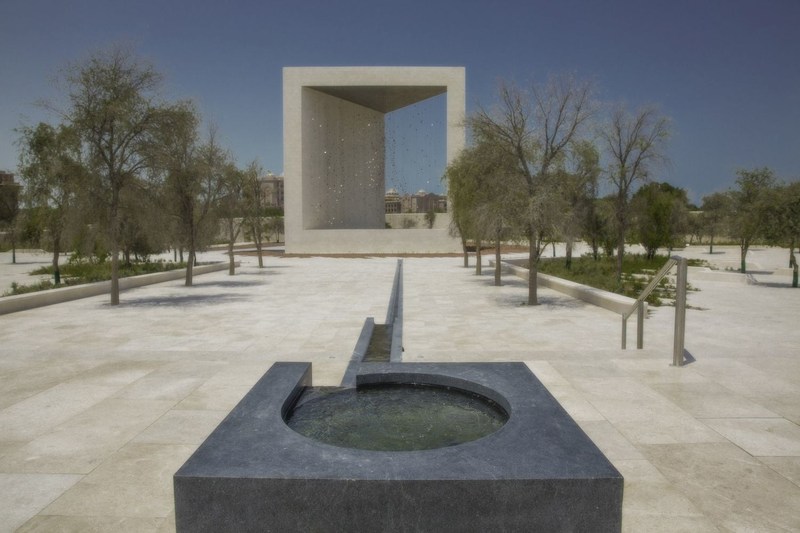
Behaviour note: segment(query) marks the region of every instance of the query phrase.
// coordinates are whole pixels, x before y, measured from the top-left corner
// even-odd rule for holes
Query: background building
[[[266,206],[271,207],[284,208],[284,176],[277,176],[269,172],[267,174],[259,179],[265,198]]]
[[[19,212],[20,206],[21,185],[15,182],[14,174],[6,171],[0,171],[0,242],[4,242],[8,240],[12,230],[11,228]]]
[[[402,206],[401,197],[395,188],[390,188],[385,195],[385,213],[390,214],[402,213]]]
[[[406,194],[401,196],[395,188],[390,188],[385,195],[385,214],[406,213],[425,213],[433,211],[439,213],[447,212],[447,196],[427,192],[422,189],[413,194]]]
[[[4,171],[0,171],[0,185],[15,185],[14,174],[9,172]]]

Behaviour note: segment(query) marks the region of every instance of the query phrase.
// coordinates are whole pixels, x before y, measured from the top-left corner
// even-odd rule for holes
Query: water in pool
[[[404,384],[384,384],[354,389],[338,389],[332,392],[310,391],[312,395],[300,399],[285,421],[293,429],[303,435],[335,446],[382,451],[405,451],[424,450],[456,445],[478,439],[494,432],[504,425],[508,418],[507,413],[496,403],[482,396],[446,387]]]

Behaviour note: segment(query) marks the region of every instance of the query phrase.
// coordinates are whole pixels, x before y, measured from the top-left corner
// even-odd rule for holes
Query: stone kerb
[[[53,289],[18,295],[4,297],[0,298],[0,315],[36,308],[93,296],[97,296],[110,293],[111,281],[99,282]],[[119,279],[120,290],[124,290],[137,287],[184,278],[186,269],[178,269],[169,271],[128,277]],[[230,265],[226,262],[221,262],[208,265],[201,265],[194,267],[193,274],[198,275],[227,269]]]
[[[537,277],[539,286],[543,286],[619,314],[623,314],[629,310],[636,300],[632,298],[599,289],[545,274],[539,273]],[[503,267],[517,277],[528,281],[528,269],[507,262],[503,262]],[[646,314],[648,304],[644,302],[644,309]],[[491,260],[489,264],[495,264]]]

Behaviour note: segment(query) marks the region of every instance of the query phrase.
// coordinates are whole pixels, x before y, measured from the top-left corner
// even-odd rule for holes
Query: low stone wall
[[[570,296],[619,314],[625,314],[636,301],[635,299],[581,284],[546,274],[539,273],[537,277],[539,286],[546,287]],[[503,269],[524,280],[528,281],[528,269],[511,263],[503,261]],[[643,306],[646,313],[647,309],[646,301]],[[491,265],[495,263],[490,260]]]
[[[99,282],[40,291],[31,293],[4,297],[0,298],[0,315],[64,302],[82,298],[110,293],[111,281]],[[124,290],[147,285],[185,278],[185,269],[178,269],[169,271],[122,278],[119,280],[120,290]],[[227,269],[229,265],[227,261],[213,264],[194,266],[193,275],[198,275]]]

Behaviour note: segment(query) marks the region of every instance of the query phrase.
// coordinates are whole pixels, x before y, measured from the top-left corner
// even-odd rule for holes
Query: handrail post
[[[637,349],[643,349],[644,318],[644,304],[639,304],[637,311]]]
[[[627,329],[627,317],[623,315],[622,316],[622,322],[621,345],[621,349],[626,349]]]
[[[684,361],[685,322],[687,287],[687,259],[683,257],[678,258],[676,286],[675,313],[675,326],[674,339],[673,362],[673,366],[682,366]]]
[[[622,313],[623,323],[623,331],[622,348],[625,349],[626,345],[626,319],[636,310],[638,311],[637,320],[637,349],[643,348],[644,310],[645,300],[649,295],[658,285],[660,281],[678,261],[679,257],[670,257],[667,261],[652,279],[648,285],[640,294],[632,306],[626,311]]]

